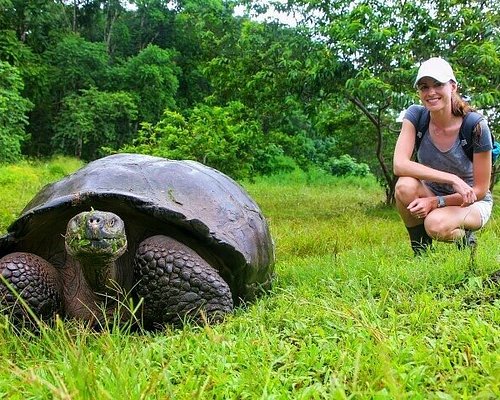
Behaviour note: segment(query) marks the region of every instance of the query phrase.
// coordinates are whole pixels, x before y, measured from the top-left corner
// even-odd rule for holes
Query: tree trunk
[[[107,53],[111,55],[111,42],[113,31],[114,25],[120,14],[120,2],[118,1],[111,0],[107,2],[106,21],[104,29],[104,41],[106,44]]]
[[[358,108],[359,108],[375,127],[377,134],[376,156],[380,166],[385,182],[386,204],[393,204],[395,201],[394,195],[396,179],[392,172],[388,168],[383,155],[383,132],[380,115],[376,117],[371,113],[357,97],[348,96],[348,99]]]

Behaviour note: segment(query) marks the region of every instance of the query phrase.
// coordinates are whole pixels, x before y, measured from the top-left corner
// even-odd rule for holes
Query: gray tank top
[[[427,130],[423,136],[417,155],[420,163],[434,169],[450,173],[458,176],[472,187],[474,182],[473,175],[473,165],[465,153],[460,143],[458,135],[456,141],[448,151],[440,151],[433,143],[428,130]],[[474,152],[479,152],[491,150],[492,146],[490,131],[486,121],[480,121],[482,133],[479,138],[479,143],[474,146]],[[456,193],[451,185],[428,181],[424,183],[437,195],[446,195]],[[421,110],[420,106],[412,106],[405,112],[405,118],[409,120],[417,130],[418,121]],[[483,200],[491,201],[492,197],[489,191]]]

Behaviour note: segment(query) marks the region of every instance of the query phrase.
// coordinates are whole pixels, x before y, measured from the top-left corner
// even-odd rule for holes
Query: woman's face
[[[452,81],[445,83],[441,83],[430,77],[425,77],[420,79],[417,85],[420,98],[424,106],[431,111],[437,111],[449,107],[451,110],[451,100],[452,94],[456,91],[457,87],[456,83]]]

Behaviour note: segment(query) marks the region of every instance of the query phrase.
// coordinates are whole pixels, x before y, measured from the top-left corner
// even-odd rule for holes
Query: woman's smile
[[[438,105],[441,99],[441,96],[435,96],[427,98],[426,97],[425,101],[429,106],[433,106]]]

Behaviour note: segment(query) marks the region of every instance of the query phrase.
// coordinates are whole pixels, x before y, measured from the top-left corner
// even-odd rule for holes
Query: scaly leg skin
[[[140,245],[136,253],[135,276],[136,282],[135,291],[138,297],[144,299],[143,310],[144,324],[146,328],[160,326],[165,323],[180,323],[187,317],[199,321],[204,313],[208,321],[215,322],[221,320],[224,315],[232,311],[233,303],[229,287],[214,268],[189,247],[167,236],[157,235],[144,240]]]
[[[62,306],[61,291],[57,272],[53,266],[45,260],[38,256],[30,253],[18,253],[8,254],[0,260],[0,293],[0,308],[2,313],[10,315],[16,323],[32,320],[25,306],[25,303],[39,319],[48,321],[61,311]]]

